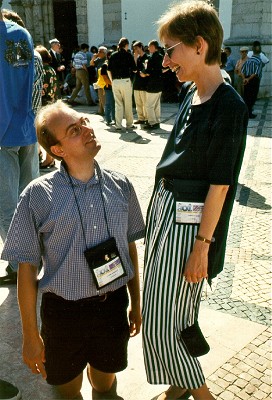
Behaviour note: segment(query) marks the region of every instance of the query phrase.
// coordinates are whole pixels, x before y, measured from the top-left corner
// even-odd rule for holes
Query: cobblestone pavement
[[[271,373],[270,369],[271,339],[270,323],[271,315],[271,127],[271,99],[261,99],[256,102],[255,111],[258,115],[256,119],[249,121],[247,146],[231,222],[224,270],[214,282],[212,291],[208,288],[208,296],[203,298],[200,316],[200,323],[212,349],[210,353],[201,359],[208,385],[217,400],[250,399],[271,399]],[[91,119],[96,133],[102,144],[102,149],[97,158],[104,168],[117,170],[126,174],[134,184],[144,215],[146,211],[153,186],[154,171],[172,127],[177,108],[177,104],[162,104],[162,128],[153,135],[138,129],[134,132],[115,133],[113,128],[105,126],[101,117],[95,114],[96,109],[78,105],[78,110],[92,114]],[[0,377],[17,385],[22,391],[24,400],[52,400],[56,398],[51,388],[38,377],[31,374],[21,362],[21,329],[16,297],[16,288],[12,286],[0,287]],[[165,386],[152,386],[146,383],[141,347],[140,335],[129,343],[129,368],[118,376],[119,393],[127,400],[149,400],[160,393]],[[141,239],[137,244],[142,278],[144,244]],[[85,400],[90,399],[90,391],[88,382],[84,380],[82,393]],[[4,269],[6,264],[0,261],[0,274]]]

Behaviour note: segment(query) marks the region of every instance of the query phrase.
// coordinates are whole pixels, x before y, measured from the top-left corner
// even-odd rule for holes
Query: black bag
[[[193,357],[199,357],[208,353],[210,349],[210,347],[205,338],[200,328],[198,323],[196,313],[194,323],[194,324],[186,328],[179,334],[179,338],[184,342],[189,353]],[[192,313],[194,308],[195,297],[193,294],[193,290],[190,285],[191,296],[191,300]]]
[[[199,326],[198,321],[194,321],[196,322],[191,326],[185,329],[180,333],[180,337],[183,341],[188,351],[192,357],[199,357],[208,353],[210,349],[210,347],[205,338]]]

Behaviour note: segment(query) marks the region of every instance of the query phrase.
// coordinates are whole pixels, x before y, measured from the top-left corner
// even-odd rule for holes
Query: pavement
[[[231,222],[224,270],[214,282],[211,291],[208,286],[202,302],[200,313],[200,326],[211,347],[211,351],[200,359],[206,378],[207,384],[216,399],[221,400],[247,399],[266,400],[271,399],[271,332],[270,328],[271,310],[271,127],[271,99],[258,99],[255,106],[256,119],[249,121],[247,145]],[[90,114],[90,118],[97,136],[103,145],[97,159],[103,167],[119,171],[127,175],[135,186],[144,215],[152,192],[155,168],[171,130],[177,110],[177,104],[164,104],[162,106],[162,118],[161,129],[149,134],[139,128],[133,132],[116,133],[113,128],[107,127],[103,122],[103,118],[96,114],[96,107],[77,106],[77,110]],[[0,287],[0,377],[16,385],[21,391],[24,400],[57,400],[52,388],[39,376],[33,375],[23,363],[21,355],[21,330],[15,285]],[[146,380],[142,352],[141,334],[129,341],[129,363],[126,370],[117,374],[118,384],[118,394],[126,400],[150,400],[157,397],[167,386],[161,385],[149,385]],[[85,400],[91,400],[91,389],[85,374],[83,382],[82,395]],[[144,243],[140,239],[137,243],[142,280]],[[7,263],[0,261],[0,274],[2,274]]]

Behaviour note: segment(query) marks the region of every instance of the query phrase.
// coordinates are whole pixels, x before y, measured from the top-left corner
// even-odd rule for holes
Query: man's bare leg
[[[115,373],[105,373],[98,370],[89,365],[88,366],[87,368],[88,378],[93,388],[94,389],[98,392],[102,393],[106,392],[110,390],[114,382],[115,378]]]
[[[80,392],[82,385],[83,376],[83,372],[74,379],[66,384],[55,386],[56,391],[60,394],[62,398],[67,400],[74,399],[82,399],[81,393]]]

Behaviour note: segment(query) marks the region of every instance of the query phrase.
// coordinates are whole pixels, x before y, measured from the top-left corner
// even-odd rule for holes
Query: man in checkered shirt
[[[50,385],[55,385],[63,398],[76,398],[80,393],[85,366],[93,389],[93,399],[117,398],[115,373],[127,367],[127,346],[129,338],[139,333],[141,323],[138,263],[135,240],[142,238],[144,233],[144,224],[138,201],[132,185],[125,176],[119,173],[101,169],[94,159],[101,147],[87,117],[70,108],[60,101],[40,109],[36,119],[36,129],[39,142],[46,151],[61,162],[60,170],[48,174],[33,181],[21,195],[3,250],[2,258],[19,262],[18,285],[18,297],[22,321],[23,339],[23,360],[33,373],[40,374]],[[104,273],[105,282],[99,287],[84,255],[84,251],[107,241],[111,236],[115,239],[120,258],[113,265],[118,265],[116,279]],[[42,327],[39,333],[36,312],[37,291],[42,293],[41,315]],[[42,276],[38,275],[41,262],[43,266]],[[130,307],[127,315],[128,293],[130,297]]]

